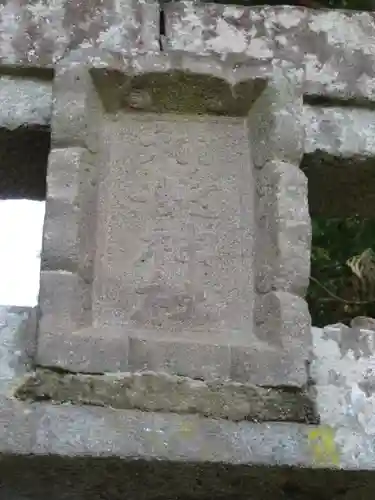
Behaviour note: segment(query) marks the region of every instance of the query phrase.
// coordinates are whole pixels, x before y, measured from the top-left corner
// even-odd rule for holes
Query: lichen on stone
[[[59,372],[45,369],[39,369],[24,380],[15,391],[15,397],[21,400],[37,401],[46,400],[58,403],[66,403],[101,406],[122,409],[137,409],[145,411],[168,412],[183,414],[197,414],[214,418],[222,418],[235,421],[247,420],[260,421],[292,421],[303,422],[315,420],[313,405],[307,393],[298,390],[294,391],[277,388],[262,387],[231,382],[206,382],[183,377],[151,372],[98,375]]]

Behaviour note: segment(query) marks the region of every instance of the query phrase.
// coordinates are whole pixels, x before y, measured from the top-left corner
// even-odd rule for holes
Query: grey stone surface
[[[290,6],[268,7],[250,7],[182,1],[168,3],[165,8],[166,28],[165,48],[172,50],[183,50],[195,53],[208,54],[214,53],[225,59],[229,57],[241,64],[254,63],[260,67],[275,60],[287,61],[297,66],[304,65],[306,70],[305,93],[327,97],[353,98],[373,100],[375,95],[374,76],[374,49],[372,41],[375,31],[374,18],[372,12],[362,12],[314,10]]]
[[[48,191],[41,290],[41,333],[37,359],[41,364],[85,373],[29,372],[36,336],[26,310],[0,310],[0,497],[11,500],[92,500],[134,498],[243,498],[256,499],[314,498],[330,499],[373,498],[374,480],[358,471],[373,471],[375,460],[373,376],[373,332],[352,328],[313,329],[312,383],[321,424],[254,423],[242,419],[303,420],[311,403],[302,396],[306,379],[305,363],[310,342],[309,316],[303,297],[307,284],[310,237],[305,174],[309,181],[310,210],[323,213],[373,214],[373,111],[363,107],[374,95],[373,60],[373,14],[317,12],[291,7],[245,9],[241,7],[167,5],[167,46],[171,54],[158,54],[157,3],[56,3],[6,2],[0,9],[0,54],[2,61],[0,126],[5,129],[2,164],[8,164],[9,136],[19,147],[23,125],[43,131],[43,148],[21,146],[22,151],[48,151],[52,95],[50,79],[41,79],[41,68],[54,66],[61,57],[70,54],[56,69]],[[148,188],[168,179],[158,194],[175,193],[157,206],[166,219],[195,186],[178,182],[189,177],[190,158],[194,157],[209,188],[196,215],[205,221],[192,236],[210,249],[218,245],[206,239],[206,228],[220,203],[211,203],[209,187],[220,185],[211,167],[217,164],[228,185],[240,187],[247,196],[246,184],[256,183],[256,197],[247,199],[256,209],[256,225],[245,211],[248,225],[243,225],[232,193],[221,197],[226,204],[220,215],[232,231],[217,230],[215,236],[228,249],[245,227],[258,244],[243,246],[251,257],[240,264],[252,272],[246,277],[213,263],[217,283],[241,284],[250,307],[241,325],[230,337],[224,327],[191,336],[191,307],[223,303],[232,290],[218,286],[212,296],[196,290],[194,280],[178,275],[172,259],[155,260],[163,252],[140,252],[134,257],[148,265],[137,272],[127,290],[119,247],[134,249],[134,241],[148,239],[138,229],[145,224]],[[137,334],[131,333],[121,304],[128,303],[138,279],[158,277],[161,268],[173,283],[173,299],[162,286],[139,287],[143,306],[133,311]],[[129,193],[134,199],[110,196],[119,177],[110,169],[95,177],[99,165],[108,165],[106,155],[124,168],[123,157],[141,159],[138,166],[148,180],[127,176],[117,193]],[[331,98],[353,97],[363,108],[324,107],[316,100],[302,106],[302,94]],[[252,148],[253,171],[244,160],[247,132],[239,123],[250,108],[250,134],[257,139]],[[35,398],[56,401],[29,403],[14,399],[14,389],[27,380]],[[172,251],[181,237],[171,221],[160,227],[172,237]],[[41,159],[30,155],[23,163],[30,179]],[[100,147],[99,122],[115,147],[106,150]],[[114,222],[125,211],[138,213],[137,223]],[[279,384],[289,385],[289,397],[277,398]],[[192,246],[187,245],[178,255],[182,268]],[[204,111],[210,117],[186,119],[183,113],[198,114]],[[154,314],[155,300],[169,315]],[[108,49],[118,56],[94,52],[90,47]],[[240,316],[246,306],[239,304],[230,317]],[[147,52],[134,60],[126,58],[130,52]],[[181,317],[190,328],[179,332]],[[161,319],[163,330],[149,331]],[[5,176],[8,190],[16,176]],[[38,69],[25,74],[26,64]],[[124,138],[124,131],[132,137],[129,145]],[[116,276],[104,271],[113,265]],[[170,411],[207,415],[178,415]],[[169,165],[174,175],[163,176]],[[181,49],[201,55],[180,54]],[[73,51],[80,46],[88,55]],[[88,73],[88,66],[101,66]]]
[[[325,107],[304,105],[304,115],[306,130],[305,153],[310,154],[318,150],[336,157],[340,157],[344,160],[351,157],[373,157],[375,154],[375,125],[374,121],[375,111],[371,109],[333,106],[334,107]]]
[[[303,153],[303,134],[301,73],[281,65],[270,81],[255,78],[251,68],[238,74],[231,65],[193,55],[154,55],[121,61],[102,52],[75,52],[57,67],[52,126],[52,145],[48,173],[48,190],[43,250],[40,299],[41,314],[37,360],[40,365],[87,373],[152,371],[196,379],[240,382],[274,387],[289,386],[303,391],[307,381],[305,365],[308,355],[310,318],[303,298],[309,274],[310,225],[304,176],[297,167]],[[255,290],[258,261],[253,261],[254,241],[265,217],[275,253],[259,271],[268,278],[269,288]],[[254,192],[254,177],[262,166],[263,178]],[[294,126],[293,140],[279,133]],[[293,182],[300,193],[291,198]],[[251,109],[247,126],[242,118]],[[250,155],[248,135],[253,140]],[[256,249],[262,257],[266,250]]]
[[[49,67],[70,51],[78,48],[97,47],[124,54],[138,52],[159,50],[159,31],[158,4],[152,0],[128,0],[117,2],[111,0],[87,2],[76,2],[68,0],[58,0],[52,3],[36,0],[21,2],[11,0],[1,4],[0,17],[0,58],[3,65]]]
[[[176,462],[217,463],[235,465],[246,464],[254,466],[289,466],[322,468],[365,469],[369,470],[374,468],[374,439],[371,435],[345,427],[336,428],[326,425],[315,426],[293,423],[270,423],[232,422],[188,415],[184,416],[170,413],[143,412],[105,408],[39,403],[31,404],[2,399],[0,417],[3,422],[0,439],[1,452],[39,455],[115,457],[127,460],[143,459]]]
[[[367,328],[349,327],[340,324],[325,327],[324,329],[313,328],[314,350],[314,358],[311,368],[311,375],[315,383],[318,394],[318,402],[319,412],[322,418],[333,426],[340,429],[344,427],[370,435],[375,435],[375,408],[374,385],[375,351],[375,327],[371,325]]]
[[[298,391],[287,391],[276,388],[264,388],[253,385],[230,382],[221,383],[217,381],[210,382],[152,372],[99,375],[57,373],[52,371],[38,369],[36,373],[27,377],[15,391],[15,395],[18,399],[31,401],[48,400],[57,403],[68,403],[109,407],[122,410],[137,409],[153,412],[171,412],[179,414],[199,414],[208,417],[227,419],[235,421],[263,421],[308,422],[317,421],[309,394]]]
[[[47,128],[51,119],[51,75],[42,78],[42,68],[55,66],[52,147],[49,161],[48,194],[41,282],[41,317],[37,362],[50,368],[77,371],[77,375],[47,371],[28,372],[35,347],[35,331],[28,322],[26,310],[1,311],[0,388],[0,453],[44,456],[121,458],[124,462],[146,460],[184,464],[189,462],[232,465],[285,466],[337,469],[374,469],[375,436],[373,385],[373,330],[334,327],[313,331],[312,389],[305,401],[306,365],[311,341],[308,310],[303,298],[309,277],[310,222],[307,207],[307,175],[312,213],[373,215],[373,111],[369,104],[374,98],[374,18],[373,13],[314,11],[292,7],[249,8],[184,2],[166,5],[166,54],[159,53],[158,4],[126,1],[118,3],[32,2],[6,2],[0,9],[0,54],[2,65],[0,83],[0,124],[14,139],[22,126]],[[209,418],[302,420],[314,393],[321,425],[236,422]],[[13,399],[15,386],[32,389],[34,399],[53,399],[54,403],[27,403]],[[275,498],[292,495],[278,485],[254,497]],[[184,225],[184,206],[201,224]],[[0,480],[0,493],[14,495],[15,487]],[[289,398],[277,399],[280,384],[289,387]],[[363,486],[344,493],[345,498],[370,490]],[[68,497],[79,500],[93,496],[81,490]],[[197,197],[189,198],[197,171]],[[218,488],[225,498],[239,491]],[[205,282],[201,270],[207,265],[211,273]],[[215,261],[212,249],[224,250]],[[175,415],[172,411],[207,415]],[[246,129],[242,119],[251,110]],[[315,499],[327,493],[315,490]],[[94,408],[104,404],[118,408]]]
[[[249,7],[173,2],[165,6],[167,35],[164,44],[168,52],[178,58],[181,50],[203,56],[195,65],[209,66],[213,76],[219,70],[222,58],[235,68],[236,78],[250,74],[262,78],[277,73],[284,64],[290,74],[303,71],[303,91],[307,100],[313,96],[323,99],[353,99],[353,104],[370,105],[374,89],[372,40],[374,28],[373,14],[368,12],[318,11],[293,7]],[[85,11],[82,3],[59,2],[46,6],[41,2],[8,2],[1,8],[3,23],[0,28],[0,47],[4,48],[0,84],[0,97],[3,104],[0,114],[0,124],[18,135],[23,131],[17,127],[49,127],[50,121],[52,67],[63,57],[74,54],[76,50],[106,49],[120,59],[134,53],[146,54],[141,66],[154,59],[152,55],[159,51],[158,5],[150,0],[145,3],[127,0],[121,3],[90,4]],[[372,109],[351,108],[336,101],[336,107],[303,106],[307,129],[303,170],[309,179],[311,212],[329,216],[349,216],[355,209],[360,215],[371,216],[375,203],[372,191],[373,169],[368,159],[374,155]],[[41,200],[45,192],[45,164],[35,165],[31,158],[29,169],[16,157],[20,174],[12,172],[13,166],[7,166],[10,178],[0,182],[0,195],[27,196]],[[198,99],[195,103],[198,110],[206,105],[209,112],[220,112],[220,100],[211,95],[210,99]],[[73,113],[79,111],[74,91],[61,104]],[[129,107],[138,107],[142,92],[136,91],[130,97]],[[54,213],[69,209],[64,204],[52,210],[51,221],[59,225]],[[35,186],[27,188],[26,179],[29,170]],[[180,104],[175,98],[162,104],[166,107]],[[25,178],[22,189],[15,186],[19,177]],[[247,108],[238,100],[236,113]],[[6,136],[6,151],[11,148],[11,142]],[[322,187],[319,179],[324,175],[326,181]],[[342,194],[339,198],[333,195],[337,190]],[[354,199],[362,201],[354,207]],[[72,127],[68,122],[60,126]],[[279,133],[288,128],[281,126]],[[78,130],[83,130],[77,121]],[[300,137],[295,133],[288,136]]]
[[[8,307],[2,306],[0,309],[0,392],[4,393],[15,390],[13,385],[18,378],[26,374],[32,367],[33,358],[35,354],[37,316],[36,309],[16,307]]]
[[[52,92],[51,81],[46,80],[9,76],[2,76],[0,79],[0,99],[1,105],[0,122],[0,126],[12,130],[24,126],[34,126],[38,125],[45,126],[50,124],[50,118],[52,110]]]
[[[269,423],[233,422],[188,415],[166,414],[117,409],[42,403],[24,403],[4,394],[5,385],[1,383],[0,420],[0,454],[34,455],[35,461],[25,461],[25,479],[32,470],[35,478],[42,479],[40,468],[48,462],[51,473],[58,464],[52,456],[69,459],[95,457],[109,460],[108,467],[115,467],[110,458],[122,460],[129,468],[146,460],[151,468],[168,461],[168,467],[183,467],[179,480],[195,481],[195,473],[190,477],[189,463],[199,464],[201,480],[215,492],[225,495],[239,493],[242,474],[249,479],[249,468],[241,469],[242,465],[262,467],[292,466],[302,468],[344,470],[343,483],[336,474],[330,479],[342,493],[344,485],[354,480],[347,471],[374,470],[375,449],[372,384],[374,330],[352,329],[334,326],[324,329],[313,329],[313,346],[315,357],[312,368],[317,403],[321,418],[320,426],[291,423]],[[1,329],[7,340],[2,346],[2,363],[0,367],[0,377],[8,380],[13,374],[17,380],[23,369],[10,373],[8,359],[14,359],[14,344],[19,345],[20,353],[16,353],[17,360],[29,358],[24,354],[30,352],[30,340],[22,333],[22,341],[18,340],[21,327],[27,315],[27,309],[2,311],[9,327]],[[208,466],[215,475],[223,466],[228,470],[232,468],[237,480],[233,484],[219,474],[223,481],[212,482]],[[282,498],[285,476],[281,483],[275,478],[266,482],[276,488],[272,498]],[[1,488],[7,486],[14,493],[21,484],[12,483],[10,474],[1,479]],[[318,494],[322,477],[316,476],[307,490]],[[151,498],[162,493],[162,484],[156,489],[146,488]],[[69,462],[65,462],[60,478],[69,473]],[[8,468],[8,463],[3,456],[0,476]],[[67,483],[60,494],[74,495]],[[108,483],[103,483],[101,493],[110,494]],[[357,494],[365,487],[355,483],[353,487]],[[73,469],[80,470],[80,461],[71,462]],[[310,476],[303,478],[301,469],[301,483],[306,485]],[[21,471],[23,460],[19,458],[16,470]],[[112,485],[119,479],[118,474],[114,474]],[[34,482],[30,479],[23,484],[30,486]],[[79,488],[74,494],[83,495]],[[89,488],[93,479],[87,478]],[[172,488],[169,478],[165,484]]]

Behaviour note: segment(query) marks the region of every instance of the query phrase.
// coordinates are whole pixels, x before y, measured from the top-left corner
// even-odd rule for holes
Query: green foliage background
[[[314,325],[321,326],[326,324],[340,322],[349,323],[351,318],[358,316],[368,316],[375,317],[375,304],[372,300],[375,294],[373,289],[366,280],[361,281],[356,278],[346,262],[349,258],[359,255],[368,248],[375,250],[375,220],[356,217],[344,219],[328,219],[312,217],[313,237],[311,263],[311,275],[330,291],[331,295],[315,281],[311,281],[308,293],[308,300]],[[357,305],[353,302],[370,302]],[[339,299],[332,296],[336,295]]]

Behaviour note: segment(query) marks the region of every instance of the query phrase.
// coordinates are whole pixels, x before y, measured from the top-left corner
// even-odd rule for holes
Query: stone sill
[[[55,455],[61,457],[101,457],[121,459],[127,461],[139,460],[196,463],[260,466],[284,466],[320,469],[375,470],[375,438],[365,434],[357,434],[351,429],[288,423],[268,423],[232,422],[199,417],[94,407],[83,407],[40,403],[28,404],[3,397],[1,401],[0,418],[0,455]]]

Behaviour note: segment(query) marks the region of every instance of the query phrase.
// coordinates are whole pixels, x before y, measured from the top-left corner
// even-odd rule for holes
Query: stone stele
[[[127,398],[116,406],[173,411],[177,409],[230,418],[306,419],[307,362],[310,344],[310,319],[304,295],[308,284],[311,230],[307,201],[307,180],[299,168],[304,146],[304,125],[301,119],[303,71],[281,61],[269,77],[261,78],[251,67],[238,71],[229,63],[186,53],[142,55],[122,59],[99,51],[76,51],[60,61],[55,70],[52,142],[47,178],[48,188],[41,277],[39,334],[36,361],[39,366],[76,373],[76,377],[124,374],[129,385],[144,384],[143,397]],[[238,392],[247,400],[246,411],[237,411]],[[255,409],[269,399],[275,403],[265,414]],[[281,394],[291,390],[283,406]],[[177,404],[168,396],[177,390]],[[65,399],[53,388],[54,399]],[[209,397],[219,399],[222,403],[212,405]],[[45,381],[49,373],[42,370],[39,375]],[[79,399],[72,388],[71,400]]]

